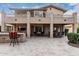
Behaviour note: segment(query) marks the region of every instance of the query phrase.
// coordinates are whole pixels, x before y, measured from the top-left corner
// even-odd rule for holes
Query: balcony
[[[50,18],[48,17],[31,17],[30,19],[30,23],[50,23]]]
[[[21,17],[19,16],[23,17],[27,17],[27,14],[16,14],[17,17]]]
[[[53,22],[54,23],[63,24],[64,23],[65,24],[70,23],[74,23],[74,19],[73,16],[66,16],[58,15],[60,16],[56,15],[54,15],[53,14],[52,19],[50,19],[52,18],[46,15],[46,17],[39,17],[35,16],[31,17],[27,17],[27,15],[23,14],[25,15],[18,15],[15,17],[6,17],[4,18],[8,21],[4,21],[7,23],[27,23],[29,19],[30,23],[49,23]]]
[[[6,16],[5,19],[6,20],[5,23],[12,23],[10,24],[19,23],[27,23],[27,18],[28,17],[19,15],[16,17]]]
[[[61,23],[59,24],[64,23],[65,24],[70,23],[74,23],[74,19],[73,16],[53,16],[53,20],[54,18],[53,22],[56,23]]]

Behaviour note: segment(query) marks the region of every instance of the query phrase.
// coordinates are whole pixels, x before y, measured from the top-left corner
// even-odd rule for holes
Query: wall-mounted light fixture
[[[41,21],[41,19],[38,20]]]
[[[14,20],[17,21],[17,19]]]
[[[67,19],[63,20],[66,21],[66,20]]]

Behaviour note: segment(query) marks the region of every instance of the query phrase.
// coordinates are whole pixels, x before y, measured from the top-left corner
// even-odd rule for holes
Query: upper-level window
[[[32,10],[30,13],[31,17],[34,17],[34,12]]]
[[[16,13],[17,15],[26,16],[27,14],[28,13],[24,10],[20,11],[17,11]]]
[[[43,12],[43,17],[46,17],[46,12]]]
[[[46,17],[46,11],[34,11],[34,16],[39,17]]]
[[[43,17],[43,11],[34,11],[34,16],[39,17]]]
[[[51,11],[51,8],[50,9]]]

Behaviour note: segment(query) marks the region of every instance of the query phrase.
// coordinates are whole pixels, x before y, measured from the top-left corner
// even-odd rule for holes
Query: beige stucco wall
[[[53,14],[58,14],[63,15],[63,11],[53,8],[52,7]]]
[[[69,25],[65,25],[65,28],[70,30],[69,31],[69,32],[73,32],[72,29],[73,31],[72,25],[73,24]]]
[[[55,8],[51,8],[52,12],[53,10],[53,14],[58,14],[63,15],[64,12]],[[26,14],[28,12],[25,10],[15,10],[15,14],[17,17],[17,15],[22,13],[23,15],[23,13]],[[50,8],[45,9],[48,11],[49,9],[50,11]]]

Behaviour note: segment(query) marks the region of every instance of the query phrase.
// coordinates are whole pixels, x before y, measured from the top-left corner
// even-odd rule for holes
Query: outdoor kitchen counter
[[[9,33],[0,33],[0,43],[5,43],[10,42],[9,35]],[[21,36],[18,38],[20,42],[22,42],[26,41],[26,37],[25,33],[16,33]]]

